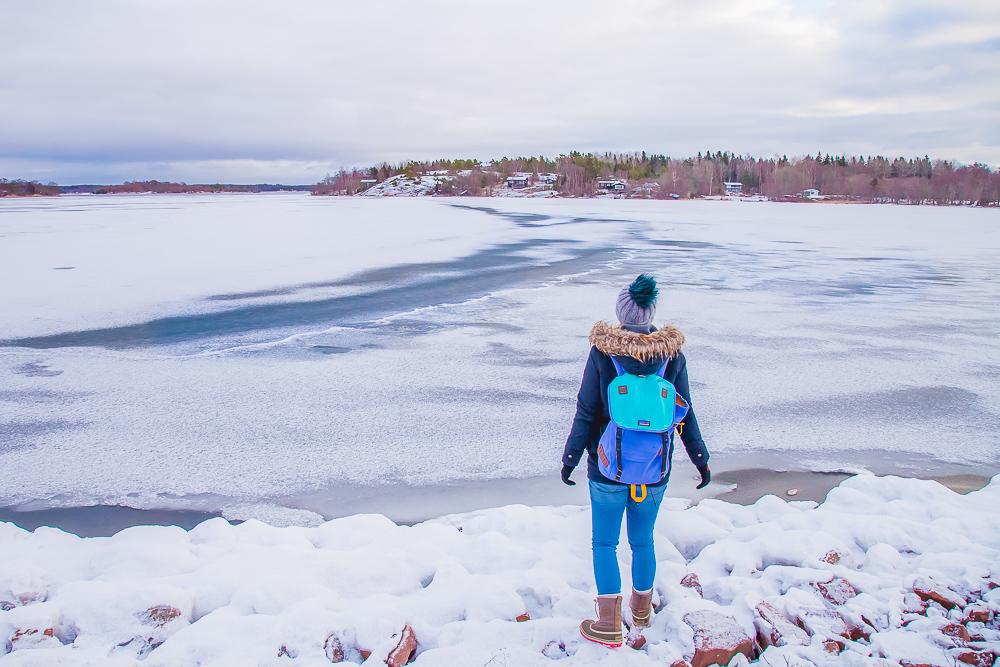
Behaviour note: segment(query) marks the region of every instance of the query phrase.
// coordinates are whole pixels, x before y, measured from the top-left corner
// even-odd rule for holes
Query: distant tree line
[[[57,185],[44,185],[34,181],[18,180],[11,180],[0,178],[0,197],[13,196],[37,196],[44,195],[49,196],[61,193]]]
[[[62,186],[52,183],[43,185],[35,181],[0,179],[0,196],[28,196],[89,193],[94,194],[163,193],[207,193],[230,192],[252,193],[289,190],[304,191],[310,190],[312,186],[303,185],[259,184],[191,184],[174,182],[146,181],[131,181],[120,184],[102,185],[91,184]]]
[[[365,189],[364,179],[382,181],[397,175],[417,176],[433,172],[447,172],[452,179],[439,184],[435,194],[489,195],[504,184],[506,177],[516,173],[530,173],[534,183],[540,173],[555,173],[558,178],[553,188],[563,196],[580,197],[596,195],[598,178],[616,178],[627,182],[626,196],[658,198],[692,198],[724,194],[726,182],[740,182],[746,194],[759,194],[778,200],[797,197],[802,191],[815,188],[824,195],[872,202],[941,204],[1000,205],[1000,174],[983,164],[961,165],[953,161],[918,158],[818,154],[790,159],[786,156],[764,158],[710,150],[683,159],[652,153],[583,153],[576,151],[550,159],[544,156],[507,158],[485,162],[473,159],[456,159],[386,163],[362,169],[341,170],[312,187],[313,194],[354,194]]]

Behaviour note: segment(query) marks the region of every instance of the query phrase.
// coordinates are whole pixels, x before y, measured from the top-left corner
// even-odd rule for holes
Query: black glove
[[[571,480],[570,476],[574,469],[574,467],[567,465],[563,465],[561,471],[561,478],[564,483],[570,486],[576,485],[576,482]]]
[[[701,489],[707,486],[711,481],[711,472],[707,464],[704,464],[696,467],[701,477],[701,483],[697,485],[696,489]]]

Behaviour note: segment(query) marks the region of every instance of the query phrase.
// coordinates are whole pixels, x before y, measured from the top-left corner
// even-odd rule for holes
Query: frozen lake
[[[612,200],[406,199],[369,200],[280,195],[69,197],[0,202],[0,506],[45,507],[102,504],[212,511],[293,521],[363,511],[450,493],[456,500],[494,489],[500,502],[564,500],[556,475],[594,320],[613,318],[616,291],[641,270],[656,273],[662,284],[658,321],[682,328],[700,422],[717,469],[742,467],[996,474],[1000,467],[1000,218],[996,211],[959,208]],[[691,466],[678,458],[678,475]]]

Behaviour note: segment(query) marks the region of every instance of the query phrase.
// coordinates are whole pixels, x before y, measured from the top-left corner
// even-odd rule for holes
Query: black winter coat
[[[665,359],[670,360],[665,369],[664,378],[672,383],[691,408],[683,422],[681,438],[690,459],[697,466],[707,465],[709,454],[699,428],[691,397],[685,357],[681,351],[684,341],[683,334],[672,326],[645,334],[635,333],[603,322],[594,325],[590,335],[591,348],[578,394],[575,417],[564,449],[562,464],[576,468],[586,450],[588,454],[588,479],[613,484],[618,483],[602,475],[598,468],[597,447],[600,437],[610,420],[607,388],[618,374],[610,357],[614,355],[627,373],[649,375],[657,372]],[[655,486],[666,484],[669,478],[669,472],[667,477]]]

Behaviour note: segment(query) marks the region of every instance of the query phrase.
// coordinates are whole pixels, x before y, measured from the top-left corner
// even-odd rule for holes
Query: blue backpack
[[[688,404],[677,392],[673,384],[663,377],[668,361],[664,362],[655,375],[637,375],[626,373],[619,361],[612,356],[612,361],[618,374],[608,387],[608,397],[610,420],[598,443],[599,470],[606,477],[632,486],[631,492],[633,500],[640,502],[646,498],[645,485],[659,482],[667,476],[673,451],[675,428],[679,433],[689,409]],[[637,494],[637,486],[641,488],[641,496]]]

